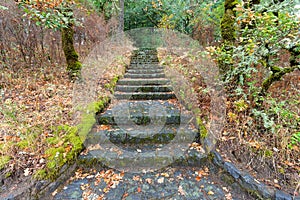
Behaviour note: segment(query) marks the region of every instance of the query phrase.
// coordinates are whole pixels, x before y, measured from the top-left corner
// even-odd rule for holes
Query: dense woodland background
[[[0,96],[1,100],[0,113],[0,170],[3,177],[13,177],[34,175],[35,178],[55,178],[55,173],[63,164],[71,161],[82,150],[82,143],[76,139],[77,127],[72,121],[72,92],[74,81],[80,77],[81,63],[93,47],[116,33],[142,27],[151,27],[173,29],[186,34],[198,41],[207,50],[207,56],[214,60],[219,67],[227,94],[227,122],[217,148],[228,157],[255,174],[269,184],[295,194],[299,194],[300,182],[300,66],[299,11],[296,9],[300,2],[291,0],[236,0],[190,0],[186,1],[176,0],[125,0],[85,0],[72,1],[66,0],[17,0],[3,0],[0,4]],[[174,59],[170,63],[182,66],[189,71],[189,65],[181,59]],[[55,157],[58,152],[61,156]]]

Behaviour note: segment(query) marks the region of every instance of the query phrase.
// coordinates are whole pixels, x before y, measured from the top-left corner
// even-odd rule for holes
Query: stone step
[[[172,90],[172,86],[168,85],[148,85],[140,86],[122,85],[117,85],[115,89],[115,91],[126,92],[171,92]]]
[[[155,73],[149,74],[151,73],[145,74],[138,74],[126,73],[124,76],[124,78],[165,78],[165,74],[163,73]]]
[[[144,67],[141,65],[137,67],[129,67],[128,70],[134,70],[138,71],[147,70],[147,71],[160,70],[163,72],[164,72],[164,68],[160,66],[156,66],[155,68],[155,66],[151,67]]]
[[[138,144],[140,149],[150,149],[146,146],[149,144],[164,144],[168,143],[172,140],[175,140],[176,143],[181,143],[187,141],[194,141],[199,131],[188,124],[183,124],[167,125],[163,124],[161,125],[151,126],[135,125],[127,125],[113,126],[108,130],[101,130],[95,133],[91,133],[86,137],[85,146],[99,144],[99,145],[111,142],[115,144],[124,144],[129,145],[128,148],[132,147],[135,148]]]
[[[132,69],[129,69],[128,68],[127,73],[136,74],[145,74],[160,73],[164,73],[164,72],[163,68],[159,69],[160,68],[154,68],[152,69],[148,68],[149,69],[142,68],[138,69],[130,68]]]
[[[131,69],[136,69],[140,70],[149,69],[164,69],[163,66],[162,66],[158,64],[144,63],[142,64],[130,64],[128,68]]]
[[[176,97],[175,93],[173,92],[118,92],[118,91],[114,93],[115,98],[121,100],[127,99],[128,100],[162,100],[175,99]]]
[[[156,62],[152,61],[132,61],[131,60],[130,65],[159,65],[159,63],[157,60]]]
[[[112,109],[108,109],[103,113],[99,113],[96,117],[98,124],[111,125],[148,125],[153,124],[151,125],[168,124],[184,124],[189,122],[193,119],[193,115],[189,112],[183,109],[179,110],[176,105],[172,104],[167,101],[152,101],[150,100],[146,101],[140,100],[142,101],[131,101],[127,102],[127,101],[122,102],[122,101],[115,105]]]
[[[153,151],[142,151],[138,149],[135,151],[125,151],[119,148],[113,147],[110,145],[96,146],[90,150],[86,153],[79,156],[78,161],[82,163],[100,163],[100,164],[108,167],[126,171],[138,172],[139,171],[145,171],[159,169],[168,165],[177,166],[201,166],[207,160],[207,156],[203,150],[198,150],[191,148],[189,148],[189,144],[183,143],[185,144],[176,144],[166,145]]]
[[[158,59],[157,55],[135,55],[137,56],[132,56],[131,59],[135,61],[138,60],[138,61],[141,60],[151,60],[149,61],[154,60],[158,61]]]
[[[116,83],[119,85],[134,85],[138,86],[149,85],[166,85],[170,83],[170,81],[169,80],[165,78],[149,79],[135,79],[123,78],[125,79],[121,79]]]

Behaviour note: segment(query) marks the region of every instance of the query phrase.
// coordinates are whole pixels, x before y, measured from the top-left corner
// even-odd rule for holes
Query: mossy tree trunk
[[[223,17],[221,21],[221,32],[222,38],[225,43],[230,42],[228,43],[233,43],[235,40],[235,16],[236,12],[234,11],[235,5],[236,7],[237,1],[235,0],[225,0],[225,4],[224,7],[225,9]]]
[[[71,79],[74,79],[80,75],[80,71],[82,66],[80,62],[79,63],[78,55],[75,49],[74,44],[74,32],[73,25],[71,24],[68,25],[70,26],[61,29],[62,43],[62,45],[63,49],[67,64],[67,70]]]
[[[74,79],[80,76],[80,72],[82,67],[82,65],[79,60],[79,57],[75,49],[74,44],[74,16],[72,8],[70,6],[66,6],[68,7],[62,12],[68,20],[68,21],[66,25],[68,25],[61,28],[61,32],[62,46],[66,60],[67,65],[67,69],[70,79]],[[69,12],[70,13],[72,14],[70,16]]]
[[[235,17],[236,13],[234,9],[237,3],[236,0],[225,0],[224,9],[224,13],[223,17],[221,21],[221,34],[223,41],[224,48],[227,53],[232,54],[233,46],[234,43],[236,38],[235,33]],[[219,68],[221,76],[222,75],[224,75],[233,67],[220,60],[218,63]]]

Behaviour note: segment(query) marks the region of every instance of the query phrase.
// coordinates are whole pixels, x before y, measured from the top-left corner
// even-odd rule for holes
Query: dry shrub
[[[199,41],[200,45],[204,46],[204,47],[208,46],[212,46],[216,45],[215,31],[215,27],[214,27],[210,25],[204,25],[204,23],[200,21],[194,26],[192,34],[193,39]]]
[[[62,49],[60,32],[58,31],[46,29],[41,26],[37,26],[35,22],[25,17],[23,17],[24,13],[13,1],[6,1],[1,4],[9,9],[7,10],[0,10],[0,45],[1,49],[0,54],[0,60],[1,66],[13,69],[15,72],[24,67],[43,67],[47,65],[63,64],[65,61]],[[75,28],[75,47],[82,59],[91,49],[95,44],[104,40],[110,33],[116,29],[116,20],[105,21],[103,17],[95,13],[87,14],[87,12],[77,7],[74,12],[76,17],[83,25]]]

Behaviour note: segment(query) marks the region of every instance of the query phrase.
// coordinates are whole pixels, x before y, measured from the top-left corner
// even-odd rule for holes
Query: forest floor
[[[70,82],[63,66],[54,66],[50,65],[42,68],[31,67],[9,68],[1,67],[0,82],[0,99],[1,103],[0,112],[0,188],[0,193],[7,188],[32,176],[37,170],[45,168],[49,156],[45,153],[47,149],[55,147],[56,149],[64,145],[59,142],[55,144],[49,143],[49,138],[53,137],[59,127],[64,125],[73,126],[72,109],[72,102],[73,82]],[[230,130],[234,128],[229,122],[226,127],[224,134],[218,143],[217,150],[227,159],[231,161],[242,169],[249,172],[259,180],[267,184],[283,190],[293,195],[299,195],[300,183],[299,170],[300,172],[299,149],[295,149],[293,152],[294,157],[288,161],[280,156],[281,150],[275,151],[269,156],[262,155],[258,144],[264,145],[260,142],[264,140],[268,141],[268,137],[264,138],[264,135],[246,138],[241,138]],[[199,97],[203,98],[199,105],[204,113],[209,112],[205,107],[209,98],[201,93],[198,86],[203,85],[200,78],[194,84],[196,92],[199,91]],[[189,65],[187,61],[184,57],[174,56],[173,64]],[[192,73],[187,76],[190,78],[194,77],[198,78],[201,75]],[[59,138],[63,136],[67,132],[60,132]]]
[[[299,143],[291,149],[290,148],[278,149],[276,147],[287,141],[287,137],[271,136],[268,134],[257,134],[256,127],[247,126],[246,122],[253,120],[251,115],[246,112],[241,113],[236,111],[236,99],[230,97],[227,92],[226,107],[226,121],[223,129],[216,146],[216,150],[227,160],[231,162],[240,169],[249,173],[258,180],[268,185],[285,191],[296,196],[300,195],[300,152]],[[194,61],[188,55],[188,53],[169,52],[164,49],[160,49],[159,56],[162,63],[167,66],[171,66],[182,74],[193,83],[193,90],[196,94],[199,101],[194,103],[202,110],[200,115],[202,119],[207,119],[210,112],[210,97],[207,93],[203,93],[203,88],[208,87],[199,73],[199,70],[193,66]],[[300,79],[300,71],[296,71],[283,79],[283,80],[276,83],[270,88],[270,92],[280,100],[291,100],[298,99],[298,103],[289,109],[296,111],[300,117],[299,103]],[[279,93],[288,90],[284,95]],[[277,141],[282,139],[285,141]],[[291,93],[293,95],[286,95]]]

